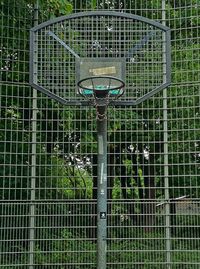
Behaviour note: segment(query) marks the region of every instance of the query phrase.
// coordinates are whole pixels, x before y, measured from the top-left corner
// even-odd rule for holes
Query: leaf
[[[92,9],[96,9],[97,5],[97,1],[95,0],[91,0],[91,7]]]
[[[69,1],[64,0],[60,0],[60,7],[59,12],[65,15],[66,14],[68,14],[72,12],[73,8],[72,4],[70,3],[69,2]]]
[[[68,3],[67,2],[66,8],[69,14],[70,13],[73,11],[73,7],[72,4]]]

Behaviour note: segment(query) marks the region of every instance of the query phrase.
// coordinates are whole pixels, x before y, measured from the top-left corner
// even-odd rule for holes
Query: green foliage
[[[200,63],[198,59],[198,57],[200,49],[200,45],[198,44],[192,43],[192,45],[190,40],[187,40],[188,44],[181,43],[175,51],[173,51],[172,58],[174,60],[172,78],[173,81],[176,81],[176,83],[181,83],[189,81],[193,81],[194,83],[199,81],[199,77]],[[187,47],[187,49],[183,48]],[[190,105],[189,102],[188,105]]]
[[[7,86],[3,85],[2,89],[7,97],[1,99],[2,108],[1,109],[1,114],[0,129],[5,131],[0,131],[0,162],[5,165],[0,170],[0,175],[2,179],[0,182],[0,199],[27,199],[28,195],[28,191],[27,190],[28,184],[29,164],[30,158],[29,154],[30,148],[29,144],[30,138],[29,128],[26,122],[24,122],[24,118],[25,104],[24,105],[24,111],[20,109],[19,104],[21,103],[15,98],[7,98],[11,91],[17,91],[20,89],[17,87]],[[6,189],[13,189],[12,192],[3,190]],[[22,184],[24,188],[21,189]]]
[[[90,259],[91,263],[95,263],[96,257],[96,246],[89,241],[82,239],[82,241],[80,237],[77,237],[78,241],[75,241],[74,235],[66,229],[62,231],[61,238],[58,238],[53,241],[51,246],[52,252],[48,253],[47,251],[46,253],[39,249],[39,246],[37,246],[37,250],[36,261],[38,264],[55,263],[64,263],[69,264],[73,262],[77,263],[76,269],[77,268],[78,269],[82,267],[82,266],[77,264],[86,263],[87,263]],[[94,268],[94,266],[88,266],[88,268]]]
[[[97,7],[97,0],[91,0],[91,7],[92,9],[96,9]]]
[[[134,265],[139,264],[144,269],[148,269],[150,264],[152,269],[156,269],[165,268],[166,256],[166,236],[163,232],[154,231],[145,234],[137,228],[132,227],[128,227],[128,236],[131,238],[137,238],[137,240],[127,238],[122,240],[117,239],[112,235],[113,241],[108,242],[107,249],[108,253],[107,258],[108,263],[107,268],[113,268],[113,266],[117,269],[121,269],[124,264],[126,264],[126,269],[132,269]],[[36,245],[35,250],[35,263],[39,266],[46,266],[49,264],[59,264],[65,268],[66,264],[70,264],[73,263],[73,269],[79,269],[83,268],[83,263],[86,263],[88,269],[96,269],[96,245],[94,242],[86,240],[86,238],[75,236],[67,229],[63,229],[59,238],[55,238],[49,245],[48,250],[44,250],[39,244]],[[188,269],[188,265],[190,269],[196,269],[196,263],[200,263],[199,250],[199,243],[197,238],[191,242],[184,238],[180,240],[172,239],[171,260],[171,269],[179,269],[181,264],[181,268]],[[28,262],[26,254],[23,256],[20,261],[24,263]],[[192,247],[193,251],[187,251]]]
[[[52,178],[51,179],[55,184],[56,189],[57,187],[57,192],[61,194],[63,196],[68,199],[72,199],[74,198],[78,199],[85,198],[92,198],[92,179],[90,175],[88,173],[86,169],[82,168],[77,164],[73,165],[69,162],[68,163],[66,162],[62,159],[55,155],[50,159],[52,160],[50,169]]]
[[[72,13],[73,9],[73,7],[69,0],[64,0],[39,0],[39,5],[42,10],[46,10],[49,14],[51,18],[56,17],[63,15],[66,15]]]

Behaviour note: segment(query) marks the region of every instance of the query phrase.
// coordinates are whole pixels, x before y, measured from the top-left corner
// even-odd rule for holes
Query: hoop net
[[[123,95],[125,83],[120,79],[114,77],[102,76],[98,76],[100,77],[94,76],[96,77],[90,77],[83,79],[78,82],[78,86],[79,94],[83,96],[86,100],[96,108],[97,115],[97,119],[102,120],[106,118],[106,110],[108,105]]]

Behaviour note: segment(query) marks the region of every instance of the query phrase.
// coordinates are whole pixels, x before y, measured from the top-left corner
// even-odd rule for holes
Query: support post
[[[106,247],[107,241],[106,243],[107,237],[107,119],[105,116],[101,119],[97,118],[97,128],[98,150],[98,167],[97,190],[97,269],[106,269],[106,251],[107,253]],[[101,114],[105,115],[106,107],[100,107]]]
[[[163,89],[163,114],[164,142],[164,187],[165,207],[165,221],[166,249],[166,267],[167,269],[171,269],[171,239],[170,220],[170,205],[169,184],[169,173],[168,168],[169,164],[168,157],[168,125],[167,104],[167,89]],[[166,81],[166,76],[167,72],[166,67],[166,39],[164,33],[163,36],[163,79],[165,83]],[[166,1],[162,0],[162,23],[165,27],[166,23]]]
[[[31,269],[35,268],[34,263],[35,240],[35,199],[36,169],[36,146],[37,140],[36,136],[37,128],[37,90],[33,88],[33,92],[32,99],[33,100],[32,107],[32,145],[31,152],[32,156],[31,157],[31,180],[30,184],[31,189],[30,194],[30,217],[29,236],[29,269]],[[38,0],[37,0],[35,5],[34,8],[34,25],[35,27],[38,23]],[[37,71],[36,68],[36,64],[34,67],[34,73],[35,75]],[[34,74],[34,79],[36,82],[36,77]]]

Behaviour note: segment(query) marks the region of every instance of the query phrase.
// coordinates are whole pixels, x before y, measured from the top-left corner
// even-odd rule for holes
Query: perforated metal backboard
[[[64,104],[75,105],[82,105],[87,104],[83,97],[77,94],[77,81],[85,76],[108,75],[114,76],[122,79],[125,83],[125,92],[121,99],[113,103],[113,105],[135,105],[143,101],[169,85],[170,83],[170,29],[157,22],[135,15],[110,11],[96,11],[90,12],[78,13],[71,15],[53,19],[31,29],[30,49],[31,53],[30,66],[30,82],[32,86],[51,97]]]

